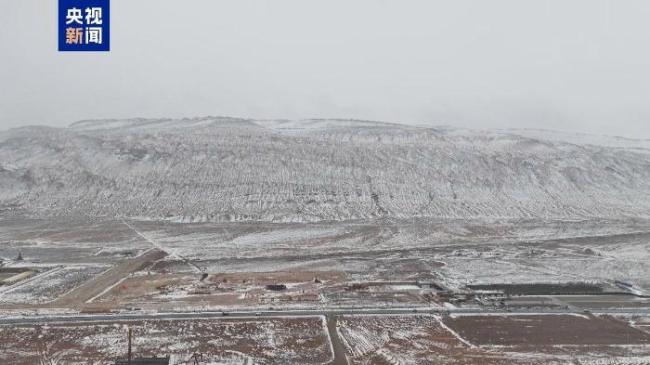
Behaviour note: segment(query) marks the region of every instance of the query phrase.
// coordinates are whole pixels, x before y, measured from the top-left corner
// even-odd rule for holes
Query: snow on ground
[[[133,329],[133,350],[136,356],[172,355],[172,365],[186,364],[194,353],[206,353],[204,360],[219,364],[321,364],[332,359],[323,317],[295,319],[284,318],[253,320],[201,320],[149,321],[79,325],[54,324],[46,326],[16,327],[0,327],[0,360],[5,361],[12,359],[12,365],[31,365],[52,359],[85,364],[90,360],[95,364],[108,365],[116,358],[125,356],[127,347],[127,325]]]
[[[574,133],[558,131],[538,129],[506,129],[502,132],[510,133],[536,139],[570,143],[578,145],[592,145],[606,147],[611,147],[633,149],[642,152],[650,153],[650,140],[646,139],[637,139],[615,136],[599,135],[583,133]]]
[[[488,345],[476,346],[470,343],[453,329],[443,323],[441,318],[429,315],[398,315],[388,316],[369,315],[339,316],[337,330],[352,365],[397,364],[405,365],[426,364],[522,364],[533,365],[564,364],[613,365],[630,364],[648,364],[650,353],[649,345],[594,346],[590,345],[570,346],[565,345],[553,346],[531,343],[524,347],[512,346],[505,347]],[[508,335],[507,331],[502,334],[495,333],[495,337]],[[524,327],[528,324],[523,321],[518,325]]]
[[[21,128],[4,132],[0,145],[4,168],[0,169],[0,183],[7,188],[0,192],[0,205],[31,216],[71,216],[142,217],[182,222],[233,221],[302,222],[365,219],[380,217],[403,218],[422,217],[455,219],[505,218],[570,219],[639,217],[650,217],[650,172],[647,168],[650,155],[633,140],[619,141],[616,146],[568,143],[556,138],[529,137],[515,131],[478,131],[432,127],[426,128],[378,122],[341,120],[263,121],[214,117],[207,118],[110,121],[86,121],[67,128]]]
[[[378,363],[401,364],[419,364],[427,361],[436,363],[445,359],[447,355],[466,350],[466,345],[443,327],[435,316],[426,315],[396,316],[343,316],[338,318],[337,331],[354,364],[374,364]]]
[[[13,287],[0,293],[0,303],[22,303],[27,304],[44,303],[52,301],[67,292],[82,284],[93,277],[108,269],[108,266],[90,266],[77,265],[53,269],[26,281],[19,283]]]

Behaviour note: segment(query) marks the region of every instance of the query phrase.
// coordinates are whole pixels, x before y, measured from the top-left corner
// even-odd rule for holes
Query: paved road
[[[580,314],[585,312],[558,309],[532,311],[520,310],[509,311],[494,309],[459,308],[451,309],[424,307],[413,307],[411,308],[333,308],[294,310],[296,309],[255,311],[250,310],[240,311],[229,311],[225,312],[217,311],[186,312],[148,313],[135,312],[131,313],[101,314],[75,315],[39,315],[18,317],[0,318],[0,325],[28,325],[63,322],[68,323],[81,323],[127,321],[152,320],[177,320],[200,319],[213,319],[217,318],[232,319],[279,317],[304,317],[350,315],[360,314],[387,315],[412,314],[416,313],[425,314],[455,314],[474,315],[478,316],[499,314],[503,315],[560,314]],[[586,313],[598,315],[650,315],[650,308],[625,308],[623,309],[612,309],[594,310]]]

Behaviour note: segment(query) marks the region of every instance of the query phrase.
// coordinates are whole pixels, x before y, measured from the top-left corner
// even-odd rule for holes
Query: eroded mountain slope
[[[569,218],[648,216],[650,212],[650,153],[636,142],[632,148],[608,145],[579,144],[528,136],[512,131],[474,131],[445,128],[428,128],[359,121],[325,120],[293,121],[260,121],[210,117],[178,120],[89,121],[76,123],[68,128],[28,127],[0,133],[0,210],[36,216],[68,215],[163,218],[198,221],[260,220],[286,221],[341,220],[382,216],[405,218],[413,216],[451,218]]]

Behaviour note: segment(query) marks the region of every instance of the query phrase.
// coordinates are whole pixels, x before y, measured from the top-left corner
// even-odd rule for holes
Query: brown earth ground
[[[415,364],[466,364],[487,365],[526,364],[530,365],[563,364],[625,364],[650,363],[650,351],[646,335],[620,321],[610,318],[594,318],[575,320],[566,316],[529,316],[532,322],[512,321],[494,316],[470,317],[463,321],[453,322],[448,318],[426,315],[378,316],[374,315],[339,316],[338,329],[352,365],[377,365],[402,363]],[[478,346],[470,341],[485,337],[483,324],[501,324],[485,331],[510,338],[512,343],[526,343],[531,332],[543,332],[527,346],[514,345],[504,346],[485,344]],[[577,328],[574,332],[581,332],[587,339],[573,343],[591,343],[612,337],[614,342],[602,344],[581,344],[565,345],[560,343],[569,341],[559,337],[555,338],[548,335],[567,331],[564,327],[552,328],[564,320]],[[568,338],[574,338],[572,333],[567,334]],[[533,327],[528,327],[527,323],[534,323]],[[521,337],[516,341],[516,332]],[[609,332],[610,325],[614,330]]]
[[[112,288],[106,293],[89,304],[87,308],[114,308],[130,304],[156,304],[160,306],[175,306],[182,302],[194,305],[265,305],[275,303],[312,303],[320,301],[320,291],[323,286],[342,283],[347,277],[343,272],[326,271],[312,272],[304,271],[300,272],[220,273],[209,274],[204,279],[201,274],[186,274],[152,273],[128,277]],[[288,289],[279,291],[266,290],[266,285],[285,284]]]
[[[319,364],[329,361],[332,356],[323,317],[296,319],[283,318],[271,319],[231,320],[227,319],[215,320],[140,321],[75,325],[60,324],[44,326],[0,327],[0,363],[7,365],[60,364],[78,363],[107,364],[118,357],[124,357],[127,349],[127,325],[133,329],[133,351],[136,356],[173,355],[180,359],[190,358],[194,353],[204,354],[216,359],[223,359],[235,356],[243,362],[247,360],[251,363],[272,364]]]
[[[446,317],[444,322],[471,343],[477,345],[526,346],[565,345],[623,345],[650,344],[650,335],[630,326],[625,322],[607,316],[601,317],[570,315],[532,315],[528,316],[470,316]]]

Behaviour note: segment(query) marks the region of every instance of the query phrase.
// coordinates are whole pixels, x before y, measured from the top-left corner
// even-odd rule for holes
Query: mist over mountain
[[[144,119],[77,122],[67,128],[27,127],[0,132],[0,210],[5,214],[24,214],[30,216],[80,216],[133,217],[187,221],[234,221],[239,220],[294,221],[345,220],[377,217],[496,218],[552,218],[565,219],[643,217],[650,216],[650,145],[648,141],[529,130],[510,130],[484,131],[345,120],[251,120],[217,117],[188,119]]]

